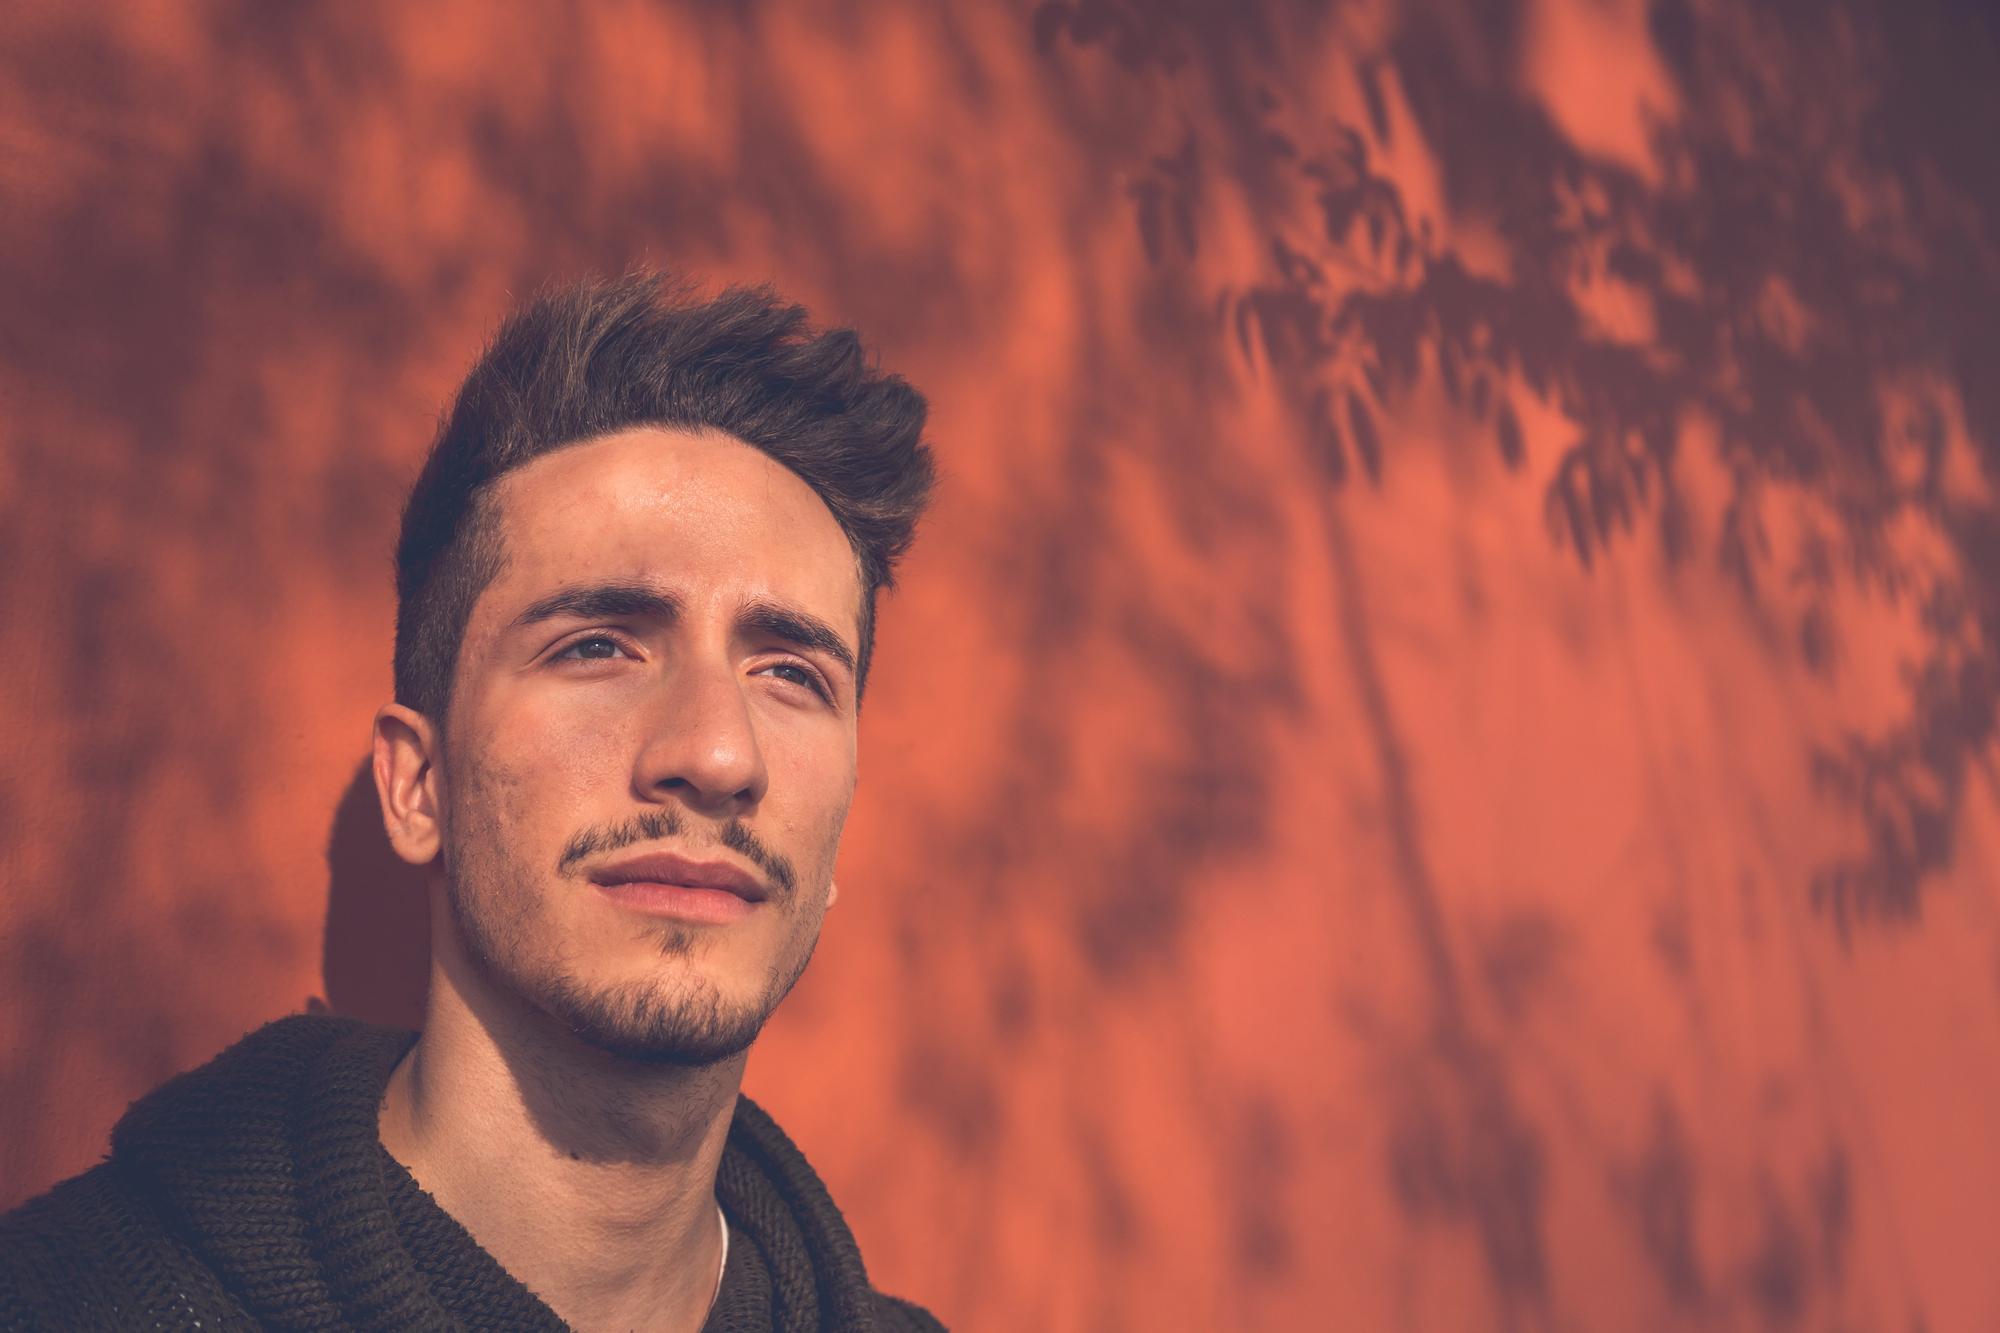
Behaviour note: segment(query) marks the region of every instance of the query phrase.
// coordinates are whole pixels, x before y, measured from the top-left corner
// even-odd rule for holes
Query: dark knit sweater
[[[0,1333],[49,1330],[282,1330],[299,1333],[563,1329],[562,1321],[473,1241],[380,1146],[376,1123],[383,1088],[413,1034],[339,1019],[291,1018],[270,1025],[134,1104],[114,1130],[109,1160],[0,1218]],[[926,1312],[871,1290],[854,1240],[815,1173],[774,1122],[746,1098],[738,1103],[715,1187],[731,1228],[728,1272],[704,1333],[943,1333]]]

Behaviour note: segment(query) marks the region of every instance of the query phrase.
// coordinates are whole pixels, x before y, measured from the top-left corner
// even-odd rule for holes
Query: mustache
[[[569,876],[586,859],[644,842],[667,840],[685,835],[689,821],[677,811],[668,809],[644,813],[617,825],[591,827],[579,831],[566,842],[558,858],[558,875]],[[767,847],[737,816],[724,824],[714,840],[756,865],[783,896],[791,896],[796,884],[796,872],[788,857]]]

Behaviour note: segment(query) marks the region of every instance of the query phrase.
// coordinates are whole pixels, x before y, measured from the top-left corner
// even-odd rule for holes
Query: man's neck
[[[543,1017],[499,996],[447,948],[434,967],[425,1031],[390,1079],[379,1121],[383,1145],[482,1247],[580,1333],[638,1330],[693,1333],[701,1327],[715,1289],[722,1244],[712,1189],[743,1072],[744,1056],[702,1069],[644,1066],[582,1046]]]

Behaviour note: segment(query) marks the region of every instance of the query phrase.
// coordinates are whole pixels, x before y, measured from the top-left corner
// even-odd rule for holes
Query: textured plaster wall
[[[966,1329],[1985,1330],[2000,1324],[2000,746],[2000,239],[1994,44],[1971,8],[1673,0],[747,4],[14,3],[0,9],[0,1169],[0,1204],[92,1163],[126,1101],[265,1020],[314,1005],[386,1020],[417,1012],[422,922],[355,777],[386,690],[394,513],[445,397],[508,299],[551,278],[663,262],[719,281],[773,278],[827,321],[855,321],[931,397],[946,489],[884,620],[838,907],[813,969],[756,1052],[750,1078],[848,1208],[877,1278]]]

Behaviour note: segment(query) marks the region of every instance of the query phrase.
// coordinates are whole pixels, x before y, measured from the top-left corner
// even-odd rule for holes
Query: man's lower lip
[[[648,914],[670,916],[696,922],[726,924],[743,919],[758,905],[725,890],[648,882],[628,882],[611,885],[599,885],[597,890],[622,907]]]

